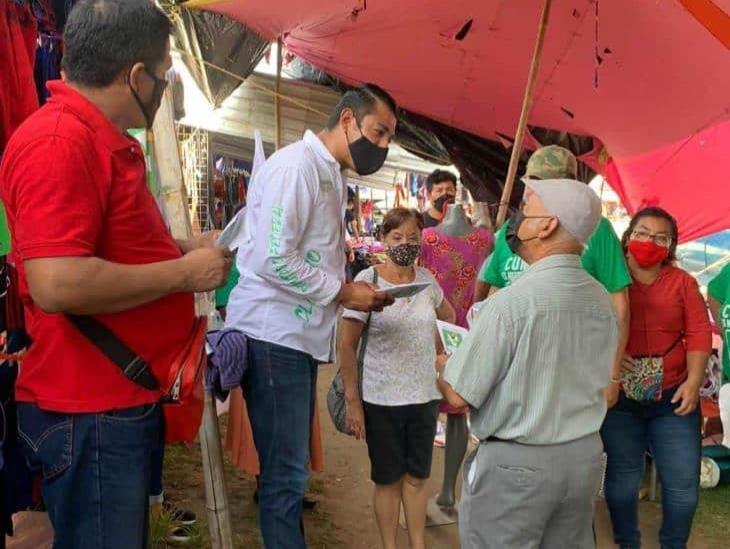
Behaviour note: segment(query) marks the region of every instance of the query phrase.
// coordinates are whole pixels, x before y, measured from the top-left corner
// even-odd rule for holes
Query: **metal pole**
[[[509,166],[499,207],[496,224],[497,229],[501,226],[506,218],[511,197],[521,152],[534,90],[535,82],[539,67],[542,49],[552,0],[545,0],[540,21],[529,73],[523,100],[522,107],[514,142]]]

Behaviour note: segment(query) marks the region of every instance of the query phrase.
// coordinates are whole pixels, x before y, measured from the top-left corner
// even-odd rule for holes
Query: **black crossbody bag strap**
[[[133,352],[122,342],[116,336],[109,328],[91,316],[75,315],[65,315],[81,334],[82,334],[114,364],[120,369],[123,375],[136,384],[148,390],[160,390],[159,384],[152,374],[146,361]]]
[[[363,395],[363,386],[364,364],[365,355],[369,336],[369,333],[372,311],[368,315],[366,323],[361,336],[360,345],[358,351],[357,358],[358,386],[360,398],[362,401]],[[372,284],[377,286],[378,282],[379,274],[376,267],[373,265],[373,273]]]

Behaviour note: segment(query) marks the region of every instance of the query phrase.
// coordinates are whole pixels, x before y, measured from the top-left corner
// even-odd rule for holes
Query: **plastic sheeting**
[[[182,9],[177,11],[173,19],[175,23],[174,42],[176,47],[189,55],[182,54],[182,58],[198,86],[211,104],[217,108],[240,84],[242,80],[198,61],[201,59],[243,78],[249,76],[262,58],[268,46],[268,41],[238,22],[214,13]]]
[[[594,167],[606,174],[631,211],[654,202],[669,209],[679,220],[683,241],[730,227],[730,197],[725,180],[730,168],[730,69],[730,51],[685,6],[696,2],[672,0],[554,0],[529,124],[599,139],[606,147]],[[284,35],[288,50],[347,83],[376,82],[391,92],[405,108],[450,126],[493,140],[514,135],[541,7],[542,0],[271,0],[265,2],[222,0],[205,6],[244,22],[268,38]],[[730,11],[730,0],[714,0],[714,5],[726,14]]]

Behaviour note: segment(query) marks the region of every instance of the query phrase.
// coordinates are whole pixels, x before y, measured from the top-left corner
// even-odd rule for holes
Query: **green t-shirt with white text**
[[[722,357],[723,377],[723,382],[730,382],[730,264],[727,264],[716,277],[711,280],[708,286],[708,295],[720,303],[720,327],[723,337],[723,353]]]
[[[619,292],[631,284],[631,277],[627,268],[621,244],[608,220],[603,217],[588,242],[581,259],[584,269],[600,283],[604,286],[609,293]],[[501,289],[508,286],[518,278],[527,267],[526,263],[518,256],[511,251],[506,240],[506,225],[503,225],[495,236],[495,244],[493,253],[484,265],[480,273],[480,280],[490,285]]]

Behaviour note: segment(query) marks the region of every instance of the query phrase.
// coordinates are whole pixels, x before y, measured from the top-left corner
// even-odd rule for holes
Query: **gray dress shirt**
[[[493,437],[525,444],[544,445],[565,443],[598,432],[607,411],[603,391],[610,381],[610,371],[618,340],[618,326],[609,295],[603,287],[584,271],[578,255],[554,255],[536,262],[512,285],[491,297],[480,311],[476,322],[469,335],[447,363],[444,378],[472,407],[471,430],[481,440]]]

